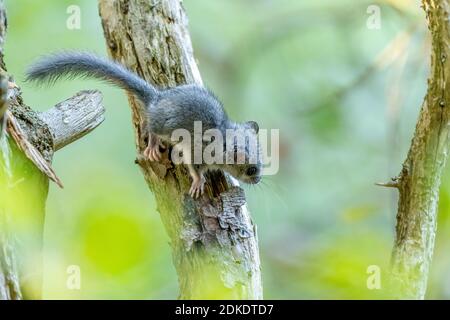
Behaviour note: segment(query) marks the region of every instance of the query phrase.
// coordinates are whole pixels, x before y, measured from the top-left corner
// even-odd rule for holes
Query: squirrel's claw
[[[155,161],[159,162],[161,159],[161,153],[159,149],[159,145],[156,145],[156,146],[152,148],[152,157],[154,160]]]
[[[149,157],[151,157],[151,148],[148,146],[144,151],[143,153],[144,157],[150,160],[151,161],[153,160]]]
[[[190,196],[195,199],[197,198],[204,193],[204,185],[206,180],[205,179],[203,176],[199,176],[194,178],[189,191]]]
[[[161,153],[159,149],[159,145],[155,145],[157,146],[148,146],[144,151],[144,156],[153,162],[159,162],[161,159]]]
[[[144,156],[153,162],[157,162],[161,161],[162,157],[162,152],[161,154],[160,148],[165,149],[164,145],[162,144],[160,139],[159,137],[155,135],[150,133],[148,146],[147,147],[144,151]]]

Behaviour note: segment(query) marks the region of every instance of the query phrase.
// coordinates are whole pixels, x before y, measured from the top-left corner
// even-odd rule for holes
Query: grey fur
[[[147,105],[157,96],[157,90],[141,78],[118,63],[102,58],[87,52],[78,52],[66,51],[45,56],[38,60],[27,69],[26,74],[26,80],[52,84],[61,78],[65,77],[71,79],[76,77],[95,78],[115,85],[135,95]]]
[[[133,94],[146,106],[148,130],[149,136],[154,135],[169,144],[173,143],[169,138],[176,129],[186,129],[192,136],[194,133],[194,121],[201,121],[203,131],[210,129],[219,129],[225,138],[226,129],[254,129],[257,134],[258,128],[257,122],[238,123],[231,121],[228,117],[221,103],[212,92],[198,85],[183,85],[173,88],[159,90],[118,63],[84,52],[62,52],[43,57],[29,67],[26,74],[27,80],[51,84],[64,77],[71,79],[76,77],[95,78],[117,86]],[[197,173],[201,175],[204,171],[214,169],[223,169],[239,180],[249,183],[258,183],[261,177],[261,162],[260,149],[258,144],[257,163],[209,165],[202,164],[189,167],[196,171],[191,173],[194,177]],[[245,159],[249,159],[249,150],[246,146],[240,149],[235,146],[227,146],[224,157],[236,157],[236,152],[244,153]],[[255,173],[250,176],[246,173],[251,166]]]

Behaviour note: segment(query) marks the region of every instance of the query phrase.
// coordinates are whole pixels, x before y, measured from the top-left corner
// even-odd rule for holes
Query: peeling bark
[[[423,299],[426,292],[428,274],[433,253],[435,237],[440,184],[442,171],[446,164],[449,150],[450,112],[450,0],[423,0],[423,5],[427,18],[432,41],[431,64],[431,73],[428,83],[428,90],[422,106],[411,146],[401,172],[395,183],[399,190],[399,197],[396,232],[396,237],[392,255],[391,286],[399,298],[410,299]]]
[[[4,138],[0,141],[1,145],[0,190],[0,293],[0,299],[22,299],[23,295],[20,279],[20,274],[18,266],[18,252],[16,238],[11,229],[11,221],[14,214],[16,213],[12,207],[11,198],[10,186],[17,177],[13,176],[15,171],[12,165],[17,165],[22,166],[25,162],[22,154],[15,152],[15,146],[11,139]],[[21,99],[10,101],[7,92],[7,86],[2,86],[2,105],[6,105],[4,109],[8,108],[15,114],[15,110],[19,110],[17,113],[18,119],[22,119],[25,128],[27,123],[31,124],[30,112],[27,107],[20,109]],[[3,47],[6,35],[7,22],[4,1],[0,0],[0,71],[3,79],[6,75],[6,68],[3,59]],[[31,168],[30,177],[32,188],[43,192],[43,199],[45,200],[48,188],[48,180],[43,178],[43,174],[36,168]],[[28,208],[34,211],[37,219],[43,217],[43,207],[44,203],[34,203]],[[45,143],[50,137],[43,136],[42,151],[45,151]],[[52,155],[49,151],[46,155],[50,159]],[[37,232],[42,231],[39,225]],[[38,278],[37,282],[41,282]]]
[[[53,109],[41,114],[34,111],[24,103],[19,88],[7,91],[6,68],[3,59],[3,49],[6,33],[6,15],[4,1],[0,0],[0,84],[0,109],[8,116],[7,135],[0,139],[0,300],[37,299],[41,298],[42,276],[42,259],[41,255],[45,208],[49,185],[49,177],[58,183],[59,181],[50,166],[54,151],[88,133],[102,122],[104,109],[101,103],[101,95],[97,92],[84,92],[59,104]]]
[[[187,195],[190,184],[190,178],[184,166],[172,166],[169,161],[159,164],[147,162],[141,155],[146,145],[146,134],[143,128],[144,119],[140,105],[133,98],[129,97],[135,131],[137,151],[137,161],[148,184],[155,196],[162,221],[170,239],[174,264],[178,274],[180,289],[179,299],[219,298],[240,299],[262,299],[262,287],[256,228],[247,209],[244,192],[235,180],[221,172],[207,175],[206,195],[196,201]],[[137,73],[149,82],[161,87],[174,86],[187,83],[203,84],[194,57],[185,12],[179,0],[99,0],[99,9],[107,45],[111,56]]]

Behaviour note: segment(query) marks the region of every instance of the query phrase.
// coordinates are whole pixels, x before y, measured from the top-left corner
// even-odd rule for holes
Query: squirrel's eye
[[[249,167],[246,171],[246,175],[248,176],[252,176],[256,174],[258,170],[257,169],[256,167],[252,166],[253,167]]]

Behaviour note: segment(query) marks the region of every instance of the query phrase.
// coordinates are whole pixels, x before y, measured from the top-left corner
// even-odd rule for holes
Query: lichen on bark
[[[422,0],[427,19],[432,41],[431,60],[431,72],[428,82],[428,90],[422,106],[410,148],[399,177],[395,179],[395,185],[399,191],[399,197],[395,243],[392,254],[391,287],[396,297],[408,299],[424,299],[426,291],[428,275],[432,258],[435,240],[439,193],[442,172],[447,161],[449,149],[450,115],[450,0]]]
[[[170,239],[174,264],[177,271],[180,289],[179,299],[215,298],[250,299],[262,299],[262,288],[256,228],[252,221],[246,205],[244,193],[235,180],[220,172],[211,173],[207,175],[206,195],[196,202],[187,195],[190,184],[190,179],[185,166],[174,166],[169,163],[157,164],[146,161],[141,155],[146,145],[146,133],[144,129],[144,118],[140,105],[133,97],[129,97],[135,131],[137,154],[137,160],[146,181],[155,196],[162,221]],[[107,46],[111,56],[148,81],[160,87],[174,86],[187,83],[203,84],[194,56],[187,26],[187,18],[181,1],[177,0],[99,0],[99,9]]]

